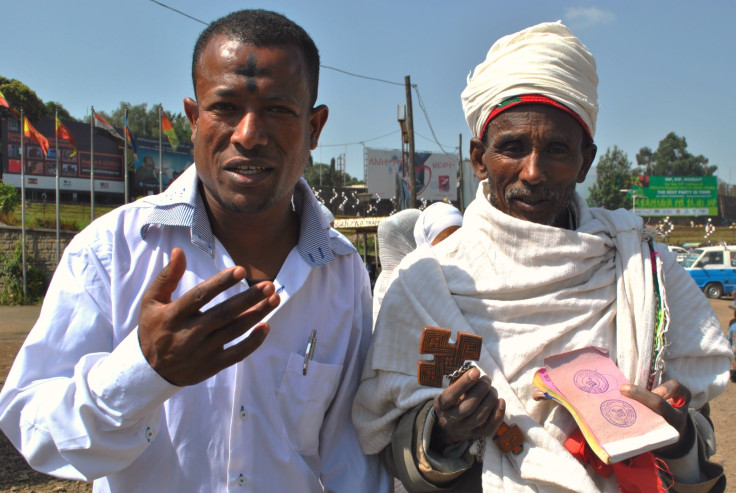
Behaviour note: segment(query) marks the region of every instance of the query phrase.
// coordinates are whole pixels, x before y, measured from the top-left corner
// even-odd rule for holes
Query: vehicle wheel
[[[708,298],[717,299],[721,297],[723,293],[723,289],[721,285],[717,283],[711,283],[706,285],[704,289],[704,293]]]

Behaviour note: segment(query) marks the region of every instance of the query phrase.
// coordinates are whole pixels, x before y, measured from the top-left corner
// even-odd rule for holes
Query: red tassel
[[[607,478],[614,473],[618,482],[621,493],[663,493],[668,491],[669,487],[664,485],[658,471],[663,471],[667,477],[672,477],[671,473],[665,463],[655,457],[651,452],[647,452],[618,463],[606,464],[595,454],[585,440],[581,431],[577,429],[565,442],[566,449],[581,463],[590,465],[599,476]]]

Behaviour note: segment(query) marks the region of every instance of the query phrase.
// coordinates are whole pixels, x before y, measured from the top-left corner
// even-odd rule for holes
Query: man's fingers
[[[219,365],[222,369],[234,365],[248,356],[258,348],[262,344],[271,329],[268,324],[264,323],[254,327],[250,334],[242,341],[222,351],[217,357]]]
[[[186,269],[186,259],[182,250],[178,248],[173,248],[171,254],[171,258],[169,262],[159,273],[154,279],[146,290],[142,298],[143,303],[150,301],[155,301],[164,304],[170,303],[172,293],[174,292]]]
[[[623,385],[619,388],[622,394],[639,402],[663,417],[666,421],[680,431],[686,423],[685,415],[681,409],[682,406],[686,410],[691,397],[689,389],[675,380],[670,380],[650,391],[642,387],[634,385]]]
[[[178,313],[182,315],[189,315],[198,311],[215,297],[244,279],[246,273],[244,269],[238,266],[223,270],[206,280],[200,283],[185,293],[175,301]]]
[[[498,399],[494,408],[492,408],[492,414],[483,421],[481,423],[476,430],[476,434],[484,436],[492,436],[503,421],[505,414],[505,409],[506,405],[504,399]]]
[[[226,326],[229,322],[241,319],[250,320],[252,326],[279,304],[280,297],[276,294],[274,285],[270,282],[262,282],[221,302],[202,313],[201,323],[214,329]]]
[[[438,399],[438,404],[439,410],[445,410],[457,405],[462,395],[469,391],[476,383],[480,378],[480,371],[476,368],[471,368],[470,370],[464,373],[461,377],[442,392]]]
[[[255,286],[250,289],[255,290],[255,294],[250,292],[250,297],[246,297],[243,292],[241,299],[247,300],[232,308],[219,309],[220,305],[212,308],[205,313],[204,317],[210,316],[215,317],[208,322],[214,327],[221,327],[210,334],[208,343],[221,347],[240,336],[256,324],[280,304],[280,296],[267,286],[264,286],[265,292]],[[263,296],[268,295],[244,311],[242,309],[243,304],[250,304],[251,299],[259,293]],[[235,312],[235,315],[229,318],[222,314],[231,309],[236,311],[237,307],[241,310]]]

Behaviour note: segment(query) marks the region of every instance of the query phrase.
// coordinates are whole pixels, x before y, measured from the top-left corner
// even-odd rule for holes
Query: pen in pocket
[[[313,329],[309,338],[305,352],[303,368],[302,371],[303,375],[307,374],[308,363],[313,357],[314,350],[316,343],[316,329]]]

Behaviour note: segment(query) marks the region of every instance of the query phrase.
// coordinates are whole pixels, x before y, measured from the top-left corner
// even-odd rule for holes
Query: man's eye
[[[553,154],[563,154],[568,152],[568,148],[566,145],[562,144],[554,144],[550,146],[549,145],[548,151]]]
[[[236,108],[233,104],[225,102],[218,102],[211,105],[210,104],[210,109],[211,111],[220,112],[228,112],[232,111]]]
[[[291,108],[287,106],[279,105],[273,105],[268,107],[268,111],[272,113],[283,114],[293,115],[297,113]]]
[[[513,142],[508,142],[504,143],[500,146],[499,151],[505,153],[514,154],[519,153],[523,151],[523,147],[521,143],[516,141],[511,141]]]

